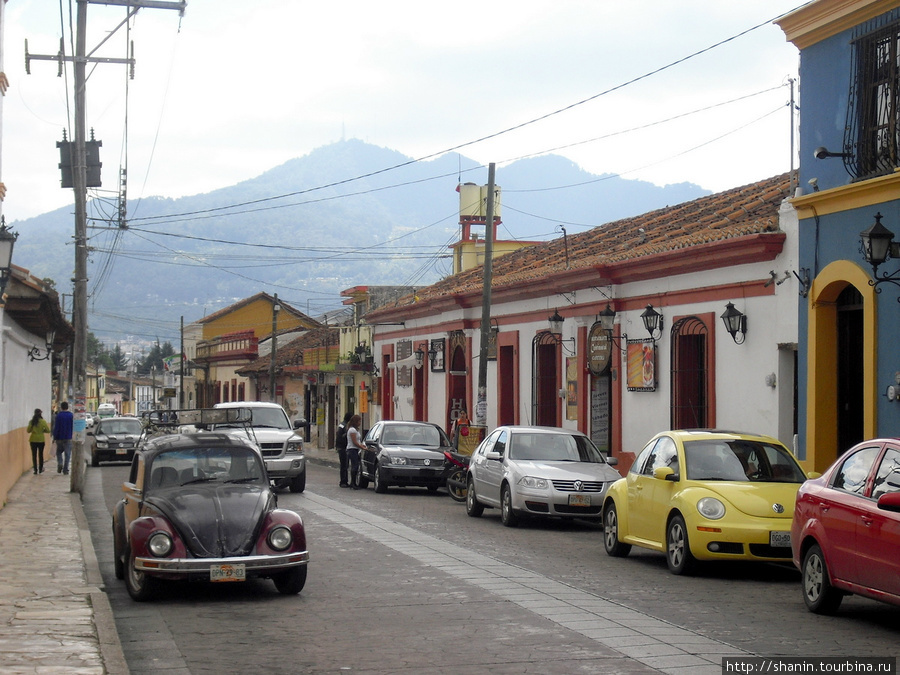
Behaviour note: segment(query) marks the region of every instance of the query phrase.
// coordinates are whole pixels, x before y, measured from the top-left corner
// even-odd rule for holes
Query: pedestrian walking
[[[348,480],[348,461],[347,448],[348,444],[347,433],[347,424],[354,414],[348,411],[344,417],[342,422],[338,425],[335,438],[335,448],[338,454],[339,460],[339,487],[346,488],[350,487]]]
[[[27,427],[32,456],[34,474],[43,473],[44,468],[45,435],[51,432],[49,424],[42,416],[42,410],[37,408]]]
[[[74,420],[74,416],[68,409],[68,403],[64,401],[60,403],[60,409],[55,417],[52,432],[52,437],[56,443],[57,469],[58,473],[68,474],[71,457],[71,449]]]
[[[366,450],[359,428],[361,424],[361,419],[360,415],[356,414],[351,417],[347,423],[347,452],[350,471],[350,487],[353,489],[358,489],[358,481],[360,466],[360,453]]]

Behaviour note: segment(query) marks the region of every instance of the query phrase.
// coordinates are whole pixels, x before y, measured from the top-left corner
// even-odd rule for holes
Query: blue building
[[[800,52],[800,187],[792,202],[799,214],[799,277],[809,282],[802,285],[799,310],[798,400],[799,456],[810,469],[822,471],[844,450],[859,441],[877,436],[900,436],[900,309],[900,246],[891,239],[900,230],[900,0],[817,0],[781,18],[777,23]]]

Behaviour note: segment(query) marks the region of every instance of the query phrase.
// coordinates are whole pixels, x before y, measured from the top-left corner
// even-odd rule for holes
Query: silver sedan
[[[467,514],[472,517],[480,517],[485,507],[499,508],[502,524],[511,527],[516,526],[522,516],[533,516],[600,519],[604,497],[609,486],[622,476],[611,466],[616,460],[607,460],[585,434],[575,430],[547,427],[504,426],[496,429],[481,443],[472,455],[468,475]]]

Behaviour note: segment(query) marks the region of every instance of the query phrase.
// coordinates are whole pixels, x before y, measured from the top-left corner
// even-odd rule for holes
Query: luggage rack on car
[[[156,410],[145,412],[141,414],[143,429],[139,445],[150,438],[162,435],[192,432],[201,432],[207,430],[210,426],[227,424],[236,426],[243,429],[251,440],[256,443],[255,435],[252,424],[252,410],[245,408],[196,408],[194,409]]]

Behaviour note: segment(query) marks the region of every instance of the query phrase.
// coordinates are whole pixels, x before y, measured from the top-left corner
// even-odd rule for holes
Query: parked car
[[[791,555],[791,520],[797,492],[806,475],[789,450],[776,439],[760,435],[716,430],[675,430],[655,435],[638,455],[627,476],[610,487],[604,506],[604,547],[609,556],[627,556],[633,544],[665,553],[669,570],[675,574],[689,574],[695,569],[697,560],[743,560],[788,562]]]
[[[368,450],[361,453],[361,465],[356,487],[365,489],[371,480],[377,493],[385,493],[389,486],[424,487],[433,492],[446,483],[444,450],[453,450],[449,437],[440,426],[431,423],[410,421],[379,421],[369,430],[364,439]]]
[[[102,419],[94,426],[88,429],[86,433],[90,441],[91,464],[94,468],[99,466],[101,461],[131,461],[140,442],[142,431],[142,425],[139,419],[131,417],[108,417]]]
[[[306,420],[298,419],[292,424],[281,404],[269,402],[243,401],[216,404],[215,408],[230,409],[244,408],[252,413],[252,423],[249,429],[242,423],[210,426],[210,430],[224,431],[251,439],[261,451],[270,480],[279,488],[289,488],[292,493],[300,493],[304,491],[306,483],[306,459],[303,446],[303,439],[297,431],[306,426]]]
[[[475,450],[470,461],[467,484],[466,507],[469,517],[480,517],[485,507],[500,508],[501,523],[510,527],[516,526],[522,516],[545,516],[600,519],[603,499],[609,486],[622,476],[611,466],[616,460],[607,460],[586,435],[578,431],[550,427],[504,426],[496,429],[483,440]]]
[[[124,579],[129,595],[139,602],[153,597],[160,581],[195,580],[214,582],[240,582],[251,577],[271,578],[280,594],[298,594],[306,583],[309,556],[303,523],[297,512],[276,508],[277,500],[258,449],[250,441],[227,433],[169,434],[149,439],[135,455],[128,478],[123,487],[124,498],[114,508],[112,518],[114,541],[114,568],[117,579]],[[176,424],[235,424],[238,411],[204,409],[195,411],[180,411]]]
[[[866,440],[847,451],[821,476],[803,484],[798,492],[792,528],[793,563],[801,570],[803,598],[808,609],[814,613],[829,614],[837,611],[845,595],[856,594],[895,605],[900,604],[900,438]]]

